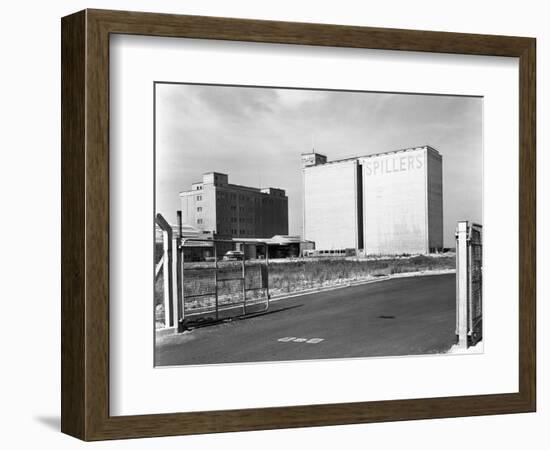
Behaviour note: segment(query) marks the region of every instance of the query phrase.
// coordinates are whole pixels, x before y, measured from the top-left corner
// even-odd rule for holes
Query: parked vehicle
[[[244,256],[243,252],[234,250],[226,252],[222,259],[225,261],[232,261],[243,260]]]

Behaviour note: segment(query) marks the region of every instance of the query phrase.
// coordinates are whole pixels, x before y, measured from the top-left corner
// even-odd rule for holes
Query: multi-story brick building
[[[191,225],[201,230],[212,231],[218,235],[229,236],[235,238],[268,238],[278,235],[288,235],[288,199],[284,190],[276,188],[255,188],[232,184],[228,184],[228,175],[216,172],[204,173],[202,182],[193,183],[191,189],[180,193],[183,222]]]

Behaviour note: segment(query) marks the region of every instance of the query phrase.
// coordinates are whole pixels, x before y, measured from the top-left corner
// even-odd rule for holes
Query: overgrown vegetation
[[[275,297],[309,290],[341,285],[396,274],[455,269],[455,255],[451,253],[442,255],[425,255],[384,257],[361,259],[357,258],[289,259],[270,261],[268,279],[270,296]],[[190,312],[212,307],[215,302],[215,281],[213,263],[187,263],[185,267],[184,288],[186,310]],[[242,300],[242,281],[238,280],[242,275],[241,261],[219,262],[218,279],[218,304],[222,306]],[[258,300],[265,296],[265,289],[253,290],[247,289],[265,287],[265,263],[261,261],[247,261],[245,286],[247,290],[247,301]],[[163,282],[161,273],[155,283],[155,302],[158,320],[162,320],[163,312]]]
[[[455,256],[432,256],[418,255],[418,256],[381,259],[327,259],[311,260],[307,259],[284,262],[278,262],[271,265],[269,273],[270,286],[275,291],[286,293],[307,289],[317,288],[329,285],[346,283],[394,274],[449,269],[455,269]]]

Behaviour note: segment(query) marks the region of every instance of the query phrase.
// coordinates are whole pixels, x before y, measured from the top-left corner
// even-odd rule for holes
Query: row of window
[[[306,249],[308,250],[304,250],[304,255],[307,256],[311,256],[332,255],[340,255],[346,256],[349,252],[350,254],[350,249],[346,249],[326,250],[322,250]]]
[[[253,231],[244,229],[231,229],[231,233],[235,235],[239,234],[242,235],[249,234],[253,234]],[[197,219],[197,224],[203,224],[203,219]]]
[[[254,224],[255,222],[256,221],[252,218],[246,218],[240,217],[242,218],[232,217],[223,217],[222,216],[221,221],[235,223],[245,223]]]
[[[232,216],[234,217],[229,217],[225,216],[227,217],[222,217],[222,221],[226,222],[237,223],[245,223],[254,224],[255,222],[254,218],[250,218],[243,217],[239,218]],[[201,224],[203,223],[203,219],[198,217],[197,222],[197,223]],[[202,212],[203,207],[197,207],[197,212]]]
[[[270,204],[270,205],[274,204],[274,199],[272,198],[267,198],[269,199],[263,198],[265,199],[261,199],[261,203],[265,205],[266,204]],[[202,195],[197,195],[196,197],[196,201],[201,201],[203,200]],[[261,204],[260,203],[260,199],[255,199],[254,202],[257,205]],[[237,206],[235,205],[230,205],[231,210],[236,210]],[[240,206],[241,213],[245,211],[245,207],[244,206]],[[253,211],[252,207],[251,209],[250,207],[250,211]]]
[[[230,234],[234,236],[254,235],[253,234],[255,233],[251,230],[243,229],[239,229],[231,228],[233,229],[225,228],[219,231],[222,233]]]
[[[253,234],[252,231],[248,231],[245,229],[232,229],[231,232],[234,235],[238,235]]]
[[[266,204],[273,204],[276,199],[270,198],[261,198],[263,199],[257,198],[253,199],[247,198],[240,198],[240,201],[246,203],[254,203],[255,205]],[[218,195],[218,199],[221,200],[226,199],[220,195]],[[231,205],[231,208],[235,208],[237,206],[235,205]]]
[[[246,207],[243,206],[239,207],[239,212],[242,214],[249,213],[247,214],[252,214],[256,212],[256,208],[255,210],[254,207],[248,208],[244,208]],[[230,211],[232,212],[236,212],[237,211],[237,207],[235,205],[231,205],[230,207]]]
[[[249,234],[253,234],[253,231],[244,229],[231,229],[231,233],[235,235],[239,234],[242,235]],[[197,219],[197,224],[203,224],[203,219]]]

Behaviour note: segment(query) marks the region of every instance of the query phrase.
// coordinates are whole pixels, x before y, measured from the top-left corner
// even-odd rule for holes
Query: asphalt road
[[[195,329],[180,335],[168,335],[157,339],[155,360],[156,366],[272,361],[429,354],[446,352],[455,342],[455,274],[428,276],[394,279],[272,302],[269,313],[254,317]]]

